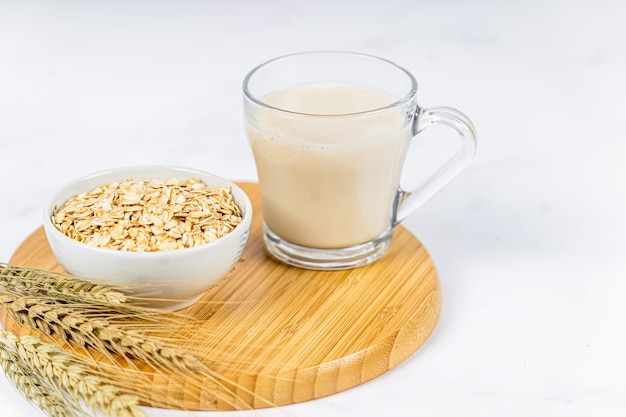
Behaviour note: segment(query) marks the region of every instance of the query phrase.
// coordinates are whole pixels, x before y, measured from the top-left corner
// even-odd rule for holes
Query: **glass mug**
[[[264,243],[268,252],[285,263],[302,268],[324,270],[348,269],[368,264],[382,257],[391,247],[393,228],[467,166],[474,155],[476,146],[475,130],[470,120],[460,112],[446,107],[419,108],[416,101],[417,82],[411,73],[387,60],[364,54],[335,51],[297,53],[273,59],[253,69],[245,78],[243,84],[245,129],[255,160],[262,202]],[[446,125],[456,130],[460,139],[458,152],[422,184],[411,191],[400,188],[400,178],[407,151],[413,138],[424,129],[434,124]]]

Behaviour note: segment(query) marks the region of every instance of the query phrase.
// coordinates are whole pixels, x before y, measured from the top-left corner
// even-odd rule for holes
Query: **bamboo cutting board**
[[[201,320],[201,325],[189,340],[197,344],[195,351],[199,352],[212,362],[220,364],[219,372],[233,381],[237,395],[243,406],[236,406],[207,391],[223,389],[207,382],[206,388],[191,386],[175,376],[151,375],[154,391],[148,406],[193,410],[227,410],[235,408],[258,408],[302,402],[330,395],[356,386],[372,379],[395,367],[415,352],[430,336],[438,320],[441,308],[441,296],[438,277],[431,258],[420,242],[402,226],[396,228],[392,248],[382,259],[368,266],[346,271],[314,271],[299,269],[277,262],[266,253],[263,246],[260,198],[257,184],[245,183],[240,185],[252,200],[255,214],[248,244],[240,261],[232,272],[216,286],[207,291],[197,303],[179,312],[191,319]],[[62,271],[49,249],[42,227],[27,238],[18,248],[10,260],[11,264]],[[20,335],[28,333],[29,329],[19,326],[1,310],[0,317],[4,328]]]

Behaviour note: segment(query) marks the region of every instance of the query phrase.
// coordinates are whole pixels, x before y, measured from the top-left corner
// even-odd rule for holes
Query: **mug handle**
[[[396,197],[394,226],[401,222],[461,172],[468,165],[475,155],[477,138],[475,129],[469,118],[462,113],[452,108],[446,107],[433,107],[429,108],[418,108],[413,122],[412,133],[413,137],[434,124],[449,126],[458,132],[460,141],[460,149],[445,163],[421,184],[412,190],[408,191],[399,187]]]

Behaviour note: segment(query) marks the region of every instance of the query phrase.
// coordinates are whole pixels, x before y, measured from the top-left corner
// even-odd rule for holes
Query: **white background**
[[[210,171],[235,180],[256,180],[254,163],[242,129],[240,82],[248,70],[265,60],[287,53],[317,49],[339,49],[370,53],[388,58],[412,71],[418,79],[421,106],[449,105],[466,113],[476,125],[480,140],[479,151],[471,166],[404,223],[430,251],[441,277],[444,305],[439,324],[426,344],[398,368],[362,386],[319,400],[273,410],[225,413],[230,416],[599,416],[626,416],[626,218],[626,81],[626,3],[619,1],[419,1],[415,0],[289,1],[0,1],[0,261],[8,261],[19,244],[41,224],[43,201],[62,184],[91,172],[125,165],[167,163]],[[0,397],[3,416],[36,416],[40,413],[25,402],[0,374]],[[190,413],[147,409],[150,416],[222,415],[218,413]]]

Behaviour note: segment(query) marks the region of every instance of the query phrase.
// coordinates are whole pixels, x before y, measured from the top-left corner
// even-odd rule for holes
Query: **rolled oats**
[[[229,186],[209,187],[196,178],[191,178],[184,181],[176,179],[129,179],[96,187],[92,191],[80,193],[69,200],[54,212],[52,219],[54,226],[67,236],[81,242],[99,247],[124,251],[146,252],[172,250],[197,246],[223,237],[235,228],[242,220],[241,212],[234,200]]]

